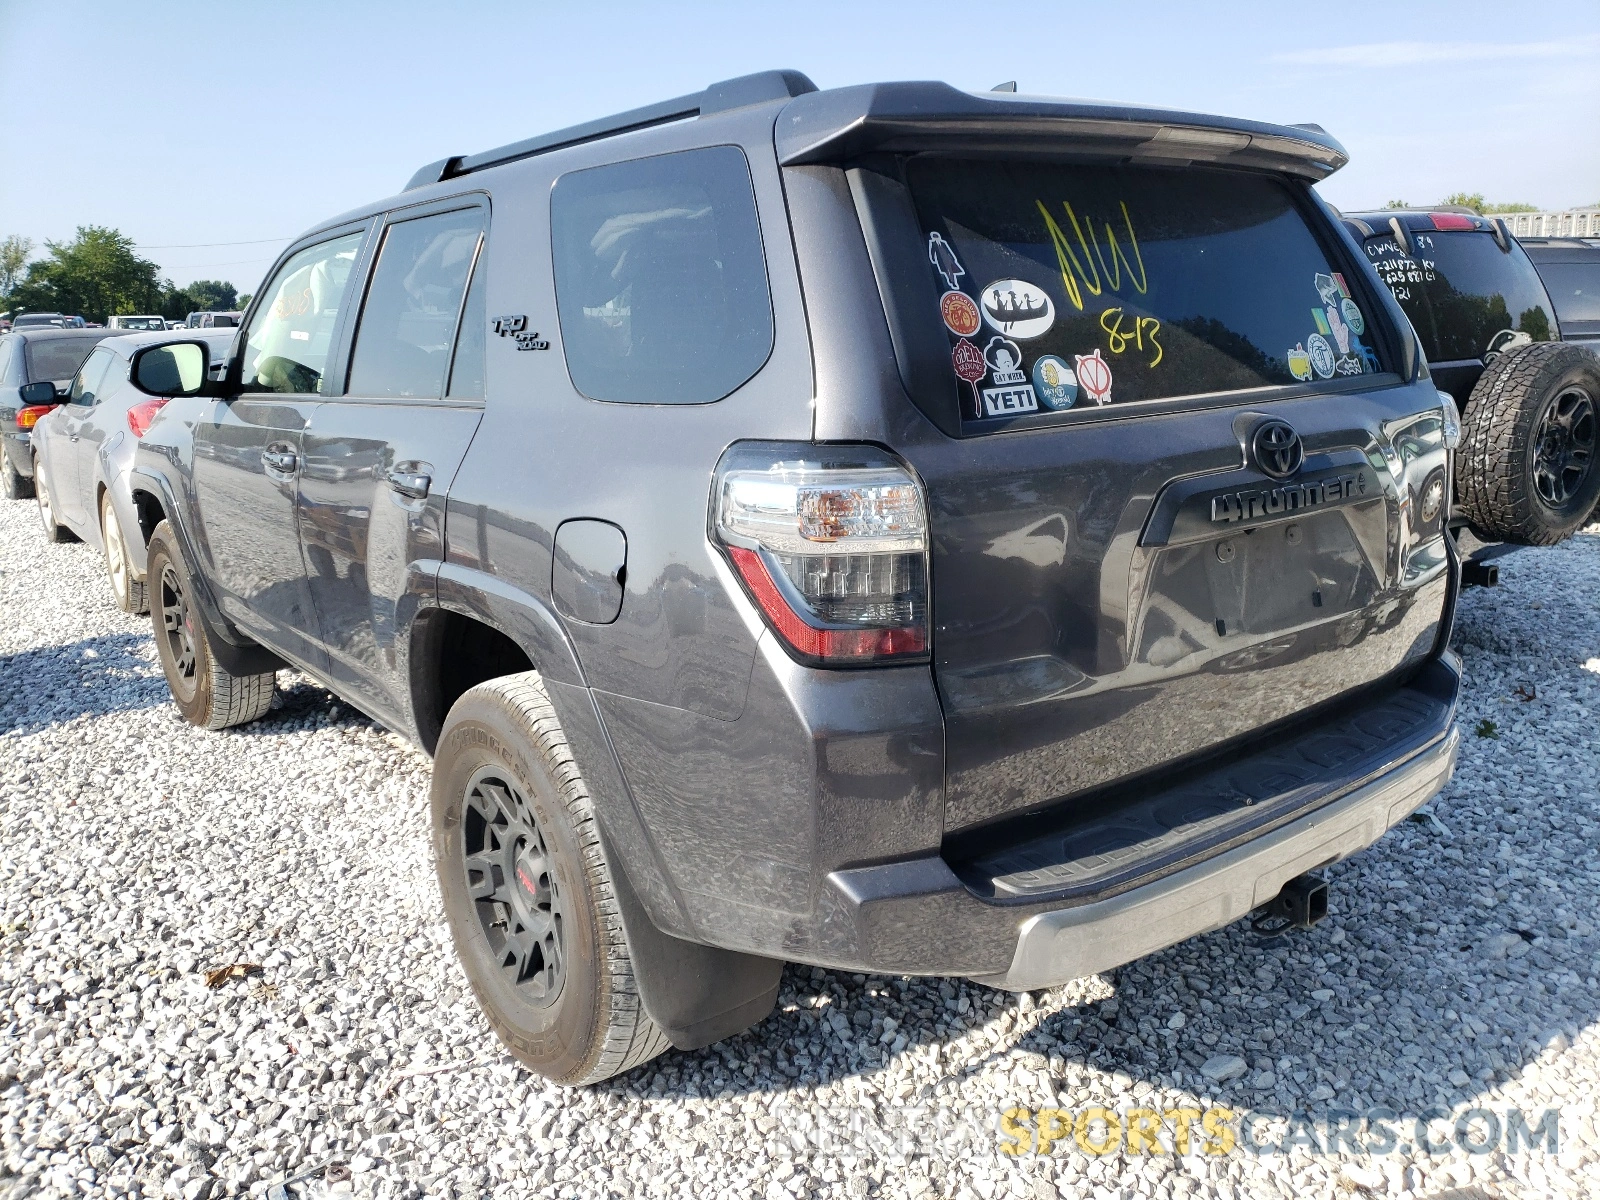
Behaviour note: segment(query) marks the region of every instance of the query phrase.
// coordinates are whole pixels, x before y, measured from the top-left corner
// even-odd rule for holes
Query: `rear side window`
[[[1364,248],[1382,280],[1390,287],[1422,339],[1426,357],[1433,362],[1485,359],[1513,345],[1552,340],[1551,307],[1534,265],[1517,243],[1504,252],[1490,233],[1461,231],[1410,232],[1414,253],[1408,256],[1391,235],[1367,239]]]
[[[552,192],[551,221],[558,314],[567,366],[577,390],[596,400],[649,404],[714,402],[750,379],[767,360],[773,345],[773,316],[751,177],[745,155],[737,147],[719,146],[601,166],[562,176]]]
[[[1589,322],[1600,321],[1600,254],[1591,261],[1584,263],[1544,263],[1539,266],[1539,273],[1547,288],[1560,321]]]
[[[907,177],[927,241],[928,263],[941,295],[937,313],[950,337],[953,370],[964,383],[964,414],[971,420],[1281,385],[1381,370],[1362,306],[1313,233],[1289,188],[1272,178],[1235,172],[1116,166],[983,162],[925,158],[908,162]]]
[[[467,293],[447,393],[450,398],[481,398],[485,396],[486,303],[484,294],[486,266],[485,256],[480,250]]]
[[[27,342],[28,382],[71,380],[95,346],[97,339],[89,337],[69,337]]]
[[[350,370],[348,392],[359,396],[438,399],[443,393],[462,302],[484,223],[484,209],[474,207],[397,222],[387,228],[359,323]]]
[[[357,232],[297,251],[279,268],[254,315],[247,335],[241,384],[244,391],[307,394],[319,393],[339,314],[365,233]]]

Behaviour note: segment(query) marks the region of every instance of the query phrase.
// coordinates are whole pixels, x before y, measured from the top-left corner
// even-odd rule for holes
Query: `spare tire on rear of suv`
[[[1455,466],[1457,505],[1480,538],[1531,545],[1550,545],[1567,538],[1582,525],[1600,497],[1600,470],[1595,461],[1600,448],[1600,359],[1581,346],[1547,341],[1501,353],[1488,365],[1470,397],[1464,414],[1462,442]]]

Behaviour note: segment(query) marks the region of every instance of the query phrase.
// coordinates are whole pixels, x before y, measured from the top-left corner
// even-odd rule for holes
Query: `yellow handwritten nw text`
[[[1099,297],[1105,287],[1120,293],[1124,274],[1131,285],[1141,295],[1148,292],[1148,278],[1127,204],[1119,201],[1132,258],[1123,250],[1111,221],[1105,221],[1105,238],[1110,255],[1109,263],[1089,219],[1080,220],[1070,202],[1063,200],[1062,204],[1077,244],[1077,250],[1042,200],[1035,200],[1057,256],[1064,289],[1070,302],[1080,311],[1084,310],[1083,292]]]

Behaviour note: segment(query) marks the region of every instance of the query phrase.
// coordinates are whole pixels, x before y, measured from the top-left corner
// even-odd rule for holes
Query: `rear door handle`
[[[267,468],[289,475],[295,471],[298,463],[297,455],[291,450],[274,447],[269,447],[262,452],[262,462]]]
[[[390,486],[396,493],[412,499],[423,499],[428,496],[431,486],[431,475],[418,471],[407,471],[397,467],[388,472],[387,479]]]

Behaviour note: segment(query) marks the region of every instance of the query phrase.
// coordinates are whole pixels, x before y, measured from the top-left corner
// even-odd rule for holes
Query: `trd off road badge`
[[[1038,337],[1048,331],[1054,321],[1054,308],[1049,296],[1039,287],[1021,279],[1002,279],[988,285],[982,290],[981,301],[984,318],[991,327],[1008,336],[1024,339]]]
[[[1003,337],[994,336],[982,354],[991,371],[991,386],[982,390],[983,415],[991,417],[1038,411],[1038,404],[1034,391],[1021,367],[1022,355],[1015,343]]]
[[[538,331],[527,330],[527,319],[525,315],[508,315],[495,318],[492,324],[493,332],[501,337],[512,336],[519,351],[546,350],[550,349],[550,341],[540,338]]]
[[[959,337],[969,337],[979,332],[981,320],[977,304],[962,291],[948,291],[941,297],[940,306],[941,316],[947,328]]]
[[[1089,355],[1075,355],[1075,372],[1078,384],[1086,395],[1098,405],[1110,404],[1113,381],[1111,367],[1102,358],[1098,347]]]
[[[1047,408],[1053,410],[1063,410],[1072,408],[1076,401],[1079,389],[1076,376],[1072,368],[1062,359],[1053,355],[1043,355],[1034,364],[1031,374],[1035,391],[1040,402]]]

